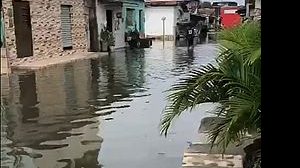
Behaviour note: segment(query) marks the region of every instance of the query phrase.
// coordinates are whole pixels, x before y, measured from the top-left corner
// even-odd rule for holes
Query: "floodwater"
[[[214,61],[217,52],[216,44],[205,44],[197,45],[194,49],[194,53],[188,53],[185,47],[174,48],[171,42],[167,42],[163,50],[161,42],[154,42],[152,49],[119,51],[109,56],[105,56],[91,60],[84,60],[30,72],[14,72],[9,79],[1,76],[1,100],[7,110],[1,112],[1,167],[36,168],[153,168],[177,168],[181,167],[183,153],[190,141],[198,140],[197,132],[201,119],[206,116],[208,111],[213,109],[212,104],[202,104],[191,113],[186,112],[175,121],[167,137],[161,136],[159,132],[159,124],[162,111],[166,104],[166,90],[180,77],[185,76],[192,69]]]

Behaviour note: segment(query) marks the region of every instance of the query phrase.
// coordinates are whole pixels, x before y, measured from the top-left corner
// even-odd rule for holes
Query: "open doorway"
[[[13,12],[14,16],[15,32],[16,39],[17,57],[20,58],[32,56],[33,56],[33,51],[32,34],[31,21],[30,10],[30,6],[28,1],[13,1]]]
[[[143,17],[143,13],[142,12],[144,11],[140,10],[139,11],[139,31],[142,31],[142,27]]]
[[[107,26],[107,30],[111,32],[113,31],[113,19],[112,10],[106,10],[106,16]]]

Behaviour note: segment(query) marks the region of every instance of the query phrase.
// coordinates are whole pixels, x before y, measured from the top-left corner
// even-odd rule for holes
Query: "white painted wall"
[[[166,17],[165,24],[165,35],[174,35],[175,25],[176,27],[176,23],[175,12],[176,14],[175,8],[177,7],[171,6],[160,6],[158,7],[146,7],[145,10],[145,34],[148,35],[155,36],[159,36],[163,34],[163,30],[162,29],[163,27],[161,18],[164,17]]]
[[[113,12],[113,31],[115,38],[115,49],[122,48],[126,47],[125,46],[125,22],[122,22],[122,19],[120,19],[116,18],[116,13],[121,12],[122,12],[122,7],[120,6],[107,6],[103,4],[99,3],[99,1],[96,1],[96,14],[97,18],[98,30],[99,34],[100,35],[101,31],[105,24],[106,27],[106,10],[112,10]],[[100,40],[100,36],[99,37],[99,41]],[[119,27],[118,25],[119,22]]]
[[[116,14],[119,12],[124,12],[122,7],[118,7],[118,8],[111,9],[113,10],[113,30],[115,38],[115,49],[122,48],[124,48],[126,46],[125,39],[125,20],[124,18],[122,23],[122,19],[116,17]]]
[[[96,0],[96,13],[98,28],[99,39],[100,41],[100,36],[101,30],[104,26],[105,24],[106,26],[106,9],[105,9],[103,4],[102,4],[98,2],[100,1]]]
[[[255,0],[255,8],[260,9],[261,9],[261,0]]]

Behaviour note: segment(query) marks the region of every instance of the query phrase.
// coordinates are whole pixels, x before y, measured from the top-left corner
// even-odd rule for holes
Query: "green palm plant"
[[[232,29],[222,31],[219,36],[220,48],[220,53],[216,59],[217,65],[208,64],[192,71],[187,77],[181,79],[168,90],[170,93],[167,98],[169,102],[164,111],[161,121],[161,134],[167,135],[168,130],[173,120],[185,111],[191,110],[196,106],[202,103],[209,102],[219,103],[220,105],[214,113],[219,117],[219,122],[213,123],[211,131],[209,129],[209,138],[211,143],[221,145],[224,153],[229,143],[239,141],[247,134],[260,133],[261,105],[261,77],[260,60],[261,56],[260,29],[260,25],[255,22],[250,22]]]

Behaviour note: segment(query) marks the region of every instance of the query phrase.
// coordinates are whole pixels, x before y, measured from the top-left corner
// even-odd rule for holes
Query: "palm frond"
[[[205,66],[203,66],[198,70],[193,70],[189,76],[181,79],[168,90],[170,93],[167,97],[170,103],[166,107],[163,114],[161,122],[161,133],[166,135],[169,128],[173,119],[180,115],[184,110],[193,109],[197,105],[201,103],[208,102],[217,102],[226,99],[226,92],[223,86],[224,84],[219,79],[222,77],[217,68],[213,64],[209,64]]]
[[[213,123],[213,127],[209,132],[209,138],[212,145],[216,143],[221,146],[224,152],[229,143],[241,140],[247,133],[256,132],[260,132],[261,124],[260,125],[261,109],[261,65],[260,26],[256,23],[247,23],[239,27],[221,32],[219,38],[220,44],[220,53],[216,59],[217,65],[213,65],[209,64],[191,72],[187,77],[181,79],[168,90],[170,93],[168,97],[169,102],[164,111],[161,121],[161,134],[167,135],[167,132],[173,120],[183,112],[193,108],[199,104],[206,102],[216,102],[220,104],[214,114],[219,117],[220,121]]]

